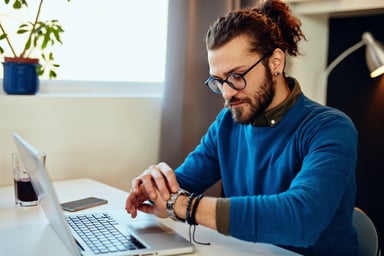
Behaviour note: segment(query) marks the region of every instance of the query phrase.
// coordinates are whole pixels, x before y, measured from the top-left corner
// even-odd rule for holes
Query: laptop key
[[[90,214],[88,215],[75,215],[67,216],[67,222],[71,227],[83,240],[95,254],[139,249],[146,248],[141,242],[131,235],[124,235],[114,226],[118,223],[107,214]]]

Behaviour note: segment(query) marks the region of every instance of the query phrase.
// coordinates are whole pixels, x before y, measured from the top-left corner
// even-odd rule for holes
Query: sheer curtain
[[[182,163],[187,154],[195,148],[211,123],[223,106],[223,101],[222,97],[211,92],[204,84],[209,75],[209,70],[205,45],[205,36],[208,28],[217,18],[235,7],[234,0],[200,0],[190,1],[170,0],[168,14],[168,29],[166,63],[165,88],[162,110],[162,119],[160,143],[159,161],[165,161],[175,168]]]

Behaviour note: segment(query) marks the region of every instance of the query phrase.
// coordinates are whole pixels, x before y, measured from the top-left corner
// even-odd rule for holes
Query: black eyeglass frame
[[[223,88],[225,82],[226,83],[233,89],[238,91],[242,90],[246,87],[247,83],[245,78],[244,76],[249,72],[263,60],[272,53],[268,53],[263,56],[255,63],[251,66],[244,72],[242,74],[234,73],[230,73],[224,80],[215,78],[216,77],[211,76],[208,78],[204,84],[215,93],[218,94],[222,94],[222,92],[219,85],[221,85],[221,88]],[[242,88],[238,88],[231,82],[227,79],[234,76],[236,76],[244,81],[244,85]],[[212,82],[216,83],[214,85],[217,90],[216,90],[209,85],[213,83]]]

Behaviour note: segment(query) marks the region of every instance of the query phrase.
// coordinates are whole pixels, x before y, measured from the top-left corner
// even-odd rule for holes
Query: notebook
[[[178,234],[172,229],[157,221],[153,216],[141,213],[137,218],[133,219],[124,211],[118,210],[112,210],[108,212],[93,212],[70,214],[64,214],[46,169],[40,157],[40,152],[20,136],[14,132],[13,137],[15,141],[17,150],[20,155],[24,165],[27,169],[31,177],[31,181],[39,198],[41,206],[52,228],[67,248],[71,255],[117,255],[168,255],[192,253],[195,247],[186,239]],[[96,227],[91,228],[91,233],[98,236],[102,235],[107,231],[114,234],[106,234],[101,242],[86,238],[85,232],[80,230],[93,223]],[[100,219],[100,223],[95,223],[94,219]],[[113,235],[117,236],[117,240],[109,237]],[[103,245],[107,245],[108,249],[101,249]],[[79,223],[81,227],[76,227]]]

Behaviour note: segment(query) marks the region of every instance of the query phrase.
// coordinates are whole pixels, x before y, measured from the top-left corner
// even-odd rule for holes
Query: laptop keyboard
[[[72,228],[90,248],[95,254],[99,254],[139,249],[146,248],[143,244],[131,235],[124,235],[115,227],[117,223],[108,213],[101,213],[99,214],[95,214],[73,215],[67,216],[67,221]]]

